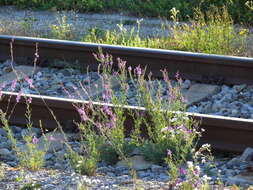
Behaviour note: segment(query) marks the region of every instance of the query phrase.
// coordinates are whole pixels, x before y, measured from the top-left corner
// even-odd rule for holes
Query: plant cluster
[[[98,161],[103,160],[109,164],[114,164],[119,160],[125,160],[131,169],[131,164],[128,159],[132,151],[137,148],[141,151],[146,159],[160,164],[165,162],[166,155],[169,149],[177,159],[177,166],[181,164],[192,157],[192,149],[194,149],[199,135],[195,123],[184,114],[185,108],[184,101],[180,92],[180,86],[173,87],[166,71],[162,71],[166,82],[166,87],[170,98],[164,98],[162,95],[162,83],[158,82],[155,86],[152,80],[151,73],[147,79],[145,78],[146,74],[144,69],[139,66],[135,68],[127,67],[126,62],[118,58],[117,61],[117,70],[113,70],[113,63],[111,55],[105,55],[100,52],[94,56],[100,63],[101,77],[103,82],[102,87],[105,89],[100,100],[105,103],[101,105],[92,104],[92,98],[89,104],[79,105],[74,105],[80,116],[82,122],[77,124],[80,131],[85,158],[75,155],[73,160],[76,168],[83,168],[83,173],[90,174],[94,173],[89,171],[92,164],[95,168]],[[124,106],[128,104],[127,95],[129,90],[129,84],[128,79],[137,90],[136,99],[137,105],[142,106],[145,110],[131,110]],[[110,82],[111,77],[116,77],[120,85],[119,93],[115,93]],[[134,127],[126,131],[125,127],[126,113],[133,118]],[[80,90],[77,94],[81,94]],[[84,92],[89,91],[84,89]],[[179,77],[178,81],[180,85]]]
[[[167,163],[169,167],[169,174],[176,180],[182,180],[176,182],[179,187],[188,187],[184,189],[193,189],[197,187],[202,187],[209,188],[208,183],[209,178],[206,176],[201,176],[198,166],[193,165],[198,162],[198,155],[202,155],[204,148],[196,153],[196,144],[200,135],[196,123],[185,114],[185,103],[180,90],[181,80],[177,74],[177,84],[173,84],[169,78],[166,70],[162,70],[164,83],[158,81],[154,82],[151,74],[146,74],[146,69],[139,66],[132,68],[131,66],[127,67],[127,63],[121,59],[117,57],[117,64],[114,63],[112,56],[103,54],[101,51],[93,56],[100,62],[98,70],[102,83],[100,88],[104,89],[101,97],[96,98],[104,104],[97,104],[92,101],[95,99],[90,99],[89,103],[83,103],[73,105],[80,116],[80,121],[76,121],[79,131],[81,149],[79,153],[75,151],[66,143],[69,152],[68,156],[73,168],[82,175],[95,175],[99,161],[104,161],[108,164],[114,164],[120,160],[125,161],[130,169],[133,177],[136,176],[130,157],[134,149],[138,149],[143,154],[145,159],[159,164],[163,163]],[[2,110],[0,113],[0,119],[7,134],[12,143],[13,149],[17,155],[21,166],[26,169],[33,170],[37,170],[44,166],[44,157],[48,148],[42,150],[38,147],[39,139],[31,134],[33,124],[31,117],[32,114],[30,106],[32,99],[24,96],[27,106],[26,114],[28,135],[24,136],[25,144],[26,149],[21,149],[17,146],[17,142],[9,125],[7,115]],[[136,102],[140,109],[131,110],[127,107],[128,103],[127,95],[130,89],[130,83],[137,91]],[[89,94],[89,91],[83,86],[79,89],[73,86],[81,98],[83,93]],[[125,124],[127,117],[131,117],[133,122],[133,128],[126,129]],[[114,92],[112,82],[115,78],[119,84],[119,89]],[[181,176],[183,169],[177,170],[188,161],[188,168],[183,172],[185,176]],[[30,88],[34,88],[31,78],[25,77],[25,81],[29,84]],[[10,88],[15,89],[17,82],[15,79]],[[21,93],[16,96],[16,103],[20,102]],[[169,96],[163,96],[164,90],[165,88]],[[58,121],[60,131],[65,135]],[[46,147],[49,147],[50,139],[46,143]],[[28,184],[28,189],[35,184]]]
[[[234,28],[233,21],[228,12],[226,6],[220,9],[216,7],[213,7],[205,13],[199,9],[195,9],[193,19],[190,19],[190,23],[180,24],[178,16],[180,11],[174,8],[170,10],[173,22],[173,26],[164,24],[162,28],[163,33],[162,37],[153,37],[141,38],[139,33],[141,20],[137,20],[137,30],[134,26],[129,32],[122,24],[118,25],[118,29],[110,31],[105,31],[95,28],[90,30],[90,33],[83,38],[84,41],[108,44],[131,46],[154,48],[179,50],[197,52],[214,54],[237,55],[241,55],[245,52],[246,46],[245,47],[248,30],[244,29],[239,31]],[[173,33],[165,36],[165,31],[166,27],[170,31]]]

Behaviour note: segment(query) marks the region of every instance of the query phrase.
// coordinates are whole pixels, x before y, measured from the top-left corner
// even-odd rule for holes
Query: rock
[[[238,92],[239,92],[246,88],[248,86],[245,84],[241,84],[243,85],[234,85],[233,88],[234,89]]]
[[[32,127],[31,130],[30,130],[26,128],[27,129],[22,129],[21,133],[22,137],[29,136],[33,136],[31,137],[35,136],[36,136],[36,137],[41,135],[41,130],[38,128],[36,128]]]
[[[71,76],[73,71],[70,69],[64,69],[60,71],[62,72],[61,73],[65,76]]]
[[[15,69],[16,72],[13,71],[4,75],[0,77],[0,84],[6,83],[7,84],[13,83],[11,82],[16,79],[17,79],[17,74],[19,79],[23,79],[27,76],[28,77],[32,76],[39,68],[37,66],[35,70],[33,66],[28,66],[22,65],[20,66],[16,66]]]
[[[9,162],[5,162],[12,167],[16,167],[18,165],[17,162],[13,161],[7,161]]]
[[[164,171],[163,167],[158,165],[152,165],[151,167],[151,171],[154,173],[160,173]]]
[[[52,152],[61,150],[64,146],[65,139],[63,134],[59,132],[50,132],[45,135],[47,137],[41,136],[39,139],[38,148],[42,150],[49,151],[47,152]],[[45,146],[49,143],[49,147]]]
[[[10,141],[5,141],[0,143],[0,148],[11,149],[11,145]],[[0,140],[1,140],[1,139],[0,138]]]
[[[168,181],[169,181],[170,177],[169,179],[169,176],[164,173],[161,173],[158,177],[158,179],[161,181],[165,181],[163,182]]]
[[[10,126],[10,127],[14,134],[15,133],[21,133],[22,129],[22,127],[12,126]]]
[[[253,160],[253,148],[249,147],[245,149],[243,153],[240,157],[240,159],[239,157],[240,162],[248,162]]]
[[[142,153],[138,148],[134,148],[134,149],[130,154],[130,156],[138,155],[142,155]]]
[[[96,172],[101,173],[105,173],[112,172],[111,168],[107,167],[104,166],[104,167],[97,168]]]
[[[6,137],[7,135],[6,131],[2,128],[0,128],[0,135]]]
[[[220,87],[216,85],[202,84],[195,84],[190,87],[190,88],[185,94],[184,92],[184,97],[188,106],[199,102],[212,95],[216,93],[220,90]]]
[[[13,160],[13,157],[11,153],[8,149],[4,148],[1,148],[0,151],[0,158],[2,159],[9,160]]]
[[[182,88],[187,89],[189,89],[191,85],[191,81],[189,80],[185,80],[182,85]]]
[[[102,75],[100,78],[91,84],[89,89],[88,90],[89,96],[92,97],[96,98],[97,97],[101,96],[104,92],[105,91],[104,82],[105,80],[108,84],[108,81],[110,81],[110,89],[112,89],[120,86],[119,80],[116,76]]]
[[[53,154],[49,153],[48,152],[45,156],[45,160],[49,160],[53,158]]]
[[[246,184],[253,185],[253,173],[251,172],[244,172],[246,173],[242,173],[238,175],[231,177],[228,178],[229,185],[230,184]]]
[[[215,112],[219,111],[224,105],[223,105],[221,101],[215,101],[213,105],[212,106],[212,110]]]
[[[143,178],[151,176],[150,175],[150,173],[148,172],[142,171],[138,171],[137,174],[138,177]]]
[[[240,162],[239,158],[236,157],[227,162],[227,166],[230,167],[237,166]]]
[[[125,175],[123,175],[116,178],[117,182],[121,185],[134,183],[133,182],[133,180],[129,177],[131,176]]]
[[[129,160],[132,165],[133,168],[138,171],[139,170],[143,170],[151,168],[152,164],[153,163],[144,160],[143,156],[132,156],[134,157],[130,157]],[[123,161],[119,161],[116,165],[117,167],[119,166],[128,167],[128,163],[127,165],[126,161],[122,160]]]

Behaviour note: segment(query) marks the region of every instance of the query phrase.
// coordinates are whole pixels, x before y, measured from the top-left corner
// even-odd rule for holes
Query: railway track
[[[50,59],[59,59],[67,61],[77,61],[84,68],[89,66],[90,69],[97,70],[97,65],[91,53],[97,52],[98,48],[102,48],[103,52],[107,52],[115,57],[119,57],[127,61],[127,65],[135,66],[139,65],[146,66],[148,71],[152,71],[155,77],[160,77],[160,70],[166,68],[171,76],[174,76],[176,72],[180,72],[181,77],[193,80],[211,83],[240,84],[253,84],[253,58],[247,58],[213,55],[174,51],[139,48],[135,48],[96,44],[32,38],[7,36],[0,36],[0,60],[10,59],[10,42],[13,42],[13,55],[15,60],[27,62],[33,60],[37,43],[40,57],[39,66],[47,66]],[[209,115],[193,113],[188,113],[190,117],[200,121],[200,127],[206,129],[199,143],[210,143],[214,149],[239,152],[244,150],[246,147],[253,146],[253,120]],[[60,122],[64,128],[73,128],[73,120],[79,120],[78,114],[74,108],[72,103],[89,103],[81,100],[74,100],[44,96],[31,95],[33,99],[31,106],[33,111],[32,115],[35,126],[39,124],[39,120],[43,121],[43,126],[54,129],[57,125],[50,111],[51,109]],[[25,125],[26,121],[24,114],[25,110],[25,101],[22,97],[20,103],[15,106],[15,110],[11,115],[10,121],[12,124]],[[3,92],[4,97],[0,103],[0,108],[5,110],[8,105],[14,105],[16,100],[17,93],[7,92]],[[126,121],[126,126],[131,126],[132,121],[129,115]],[[128,106],[124,109],[138,109],[142,110],[142,108]],[[99,107],[102,103],[94,103]]]

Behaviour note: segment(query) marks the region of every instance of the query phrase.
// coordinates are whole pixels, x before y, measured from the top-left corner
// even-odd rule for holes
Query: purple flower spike
[[[166,127],[162,129],[161,128],[161,132],[169,132],[175,130],[171,127],[170,126]]]
[[[180,175],[186,175],[186,170],[183,168],[179,168],[179,171]]]
[[[32,85],[33,80],[28,78],[29,77],[25,77],[26,82],[28,83],[30,88],[35,88],[33,84]]]
[[[81,117],[83,121],[85,121],[89,120],[88,116],[86,114],[83,108],[78,108],[77,110]]]
[[[140,65],[137,65],[139,66],[135,68],[135,72],[138,77],[140,77],[142,73],[142,71]]]
[[[22,93],[20,90],[16,98],[16,102],[19,103],[21,97],[21,93]]]
[[[17,82],[16,78],[14,81],[13,79],[11,86],[11,90],[13,90],[14,91],[16,87]]]
[[[32,140],[33,145],[34,144],[38,144],[39,142],[39,140],[35,135]]]
[[[128,68],[129,73],[130,72],[132,71],[132,67],[130,65]]]
[[[167,152],[167,156],[168,158],[172,158],[172,151],[168,149]]]
[[[32,102],[32,97],[29,97],[27,101],[30,105]]]

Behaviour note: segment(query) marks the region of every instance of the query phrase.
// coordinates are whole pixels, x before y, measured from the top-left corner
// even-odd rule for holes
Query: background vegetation
[[[185,20],[189,18],[194,16],[194,8],[199,7],[203,11],[207,11],[213,6],[219,7],[226,6],[233,20],[237,23],[246,23],[253,24],[253,11],[251,10],[245,5],[248,0],[173,0],[175,1],[167,0],[105,0],[43,0],[0,0],[0,5],[15,5],[21,8],[45,9],[64,10],[69,10],[69,9],[82,11],[83,12],[109,12],[113,11],[118,12],[124,12],[129,14],[141,16],[164,17],[169,17],[169,11],[174,7],[181,12],[181,19]]]

